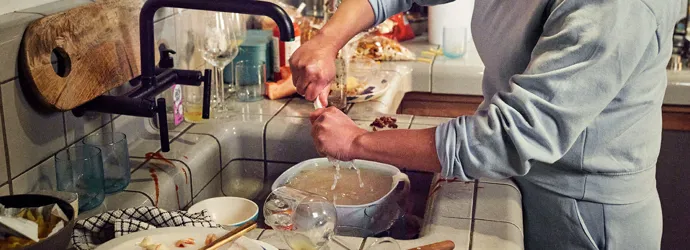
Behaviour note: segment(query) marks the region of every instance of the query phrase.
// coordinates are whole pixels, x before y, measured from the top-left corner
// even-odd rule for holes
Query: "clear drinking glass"
[[[79,211],[86,211],[97,207],[102,204],[105,196],[104,191],[104,184],[103,163],[100,148],[88,145],[77,145],[65,149],[57,153],[55,157],[56,176],[57,190],[75,193],[78,194]]]
[[[385,238],[380,238],[376,239],[370,244],[364,249],[366,250],[401,250],[400,246],[399,245],[395,239],[388,237],[383,237]]]
[[[452,59],[461,58],[464,56],[467,50],[468,39],[467,28],[463,27],[443,27],[443,41],[442,48],[444,56]]]
[[[201,53],[205,61],[213,66],[213,75],[212,86],[213,92],[211,102],[213,116],[217,118],[225,116],[229,108],[224,103],[225,99],[225,93],[223,85],[223,70],[237,55],[239,51],[239,42],[236,37],[236,32],[237,26],[234,22],[232,13],[201,11],[196,11],[193,15],[193,29],[195,41],[195,46]]]
[[[316,249],[324,248],[333,236],[337,220],[336,211],[334,204],[328,201],[325,197],[295,189],[287,187],[279,187],[270,194],[265,202],[263,211],[266,224],[276,230],[293,250]]]
[[[109,194],[117,192],[125,189],[129,183],[131,178],[131,173],[126,135],[122,133],[114,132],[112,133],[96,133],[86,137],[82,141],[84,144],[94,146],[100,149],[103,161],[104,183],[104,187],[105,193]]]
[[[260,64],[252,63],[249,61],[241,61],[234,63],[236,64],[234,73],[236,86],[235,85],[236,90],[235,93],[239,101],[246,102],[258,101],[263,99],[266,80],[266,68],[265,63],[261,62]]]

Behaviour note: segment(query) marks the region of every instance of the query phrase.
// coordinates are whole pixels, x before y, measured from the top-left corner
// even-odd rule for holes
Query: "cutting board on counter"
[[[140,75],[139,14],[145,0],[105,0],[88,4],[63,12],[41,18],[30,24],[24,34],[19,56],[19,67],[23,89],[30,90],[37,100],[49,108],[60,111],[67,111],[79,106]]]

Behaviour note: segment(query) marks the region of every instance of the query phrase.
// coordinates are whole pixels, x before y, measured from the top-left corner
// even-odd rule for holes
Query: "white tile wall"
[[[26,9],[53,2],[55,2],[55,0],[25,0],[21,1],[13,0],[0,0],[0,15],[1,15],[12,12]]]
[[[2,116],[0,139],[0,185],[7,182],[8,178],[12,180],[9,184],[0,188],[0,194],[5,190],[17,194],[42,189],[55,188],[54,157],[55,153],[98,129],[119,131],[127,134],[130,148],[134,152],[133,157],[144,157],[146,152],[156,152],[159,148],[157,130],[151,127],[148,118],[121,116],[112,116],[108,114],[89,114],[80,118],[74,117],[71,112],[59,113],[45,113],[37,111],[27,100],[18,79],[17,58],[23,33],[29,23],[46,15],[68,10],[83,4],[89,4],[93,0],[27,0],[23,1],[7,0],[0,0],[0,66],[0,89]],[[176,13],[172,8],[164,8],[158,12],[155,19],[159,21],[155,25],[156,41],[166,43],[173,49],[177,50],[177,37],[175,18],[167,18]],[[178,134],[171,133],[171,139]]]

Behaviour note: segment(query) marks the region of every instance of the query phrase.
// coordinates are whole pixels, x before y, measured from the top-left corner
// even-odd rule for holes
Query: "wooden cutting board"
[[[103,0],[39,19],[30,24],[25,31],[19,57],[19,64],[21,79],[24,89],[28,89],[47,107],[60,111],[70,110],[95,98],[124,83],[140,74],[139,23],[139,12],[145,0]],[[50,63],[52,53],[59,54]]]

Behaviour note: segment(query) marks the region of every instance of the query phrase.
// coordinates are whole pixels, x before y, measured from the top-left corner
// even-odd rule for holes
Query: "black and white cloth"
[[[212,221],[206,210],[196,213],[189,213],[185,211],[168,211],[154,207],[144,206],[141,207],[110,211],[93,216],[86,219],[77,221],[73,230],[73,235],[71,240],[73,247],[79,250],[86,250],[93,249],[109,240],[131,233],[162,227],[201,227],[216,228],[220,226]]]

